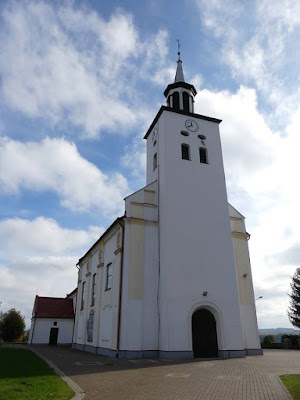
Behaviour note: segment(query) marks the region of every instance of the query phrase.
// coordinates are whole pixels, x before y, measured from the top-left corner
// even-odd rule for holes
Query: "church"
[[[221,120],[194,113],[194,99],[197,93],[195,87],[185,81],[180,53],[178,53],[177,69],[174,83],[169,84],[165,90],[166,104],[160,108],[144,137],[147,142],[147,169],[146,186],[125,198],[125,214],[116,219],[105,232],[78,262],[78,287],[73,342],[73,348],[113,357],[130,358],[161,357],[166,359],[181,358],[230,358],[262,354],[258,332],[252,277],[248,248],[249,235],[246,230],[243,216],[228,203],[219,130]]]

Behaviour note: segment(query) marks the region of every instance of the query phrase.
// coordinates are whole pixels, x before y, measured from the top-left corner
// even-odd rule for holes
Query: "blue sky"
[[[250,251],[256,296],[264,296],[256,303],[260,328],[290,326],[286,314],[290,279],[300,260],[299,186],[298,181],[299,162],[300,88],[299,72],[300,6],[298,0],[266,0],[241,2],[237,0],[137,1],[26,1],[2,1],[0,7],[0,296],[3,311],[13,307],[19,308],[29,321],[35,295],[48,296],[63,296],[76,286],[76,263],[116,216],[123,214],[123,198],[145,184],[145,145],[142,138],[163,101],[163,90],[174,79],[177,56],[177,39],[181,40],[181,51],[186,80],[194,84],[198,92],[195,107],[197,113],[223,119],[220,127],[229,201],[246,217],[247,229],[251,234]]]

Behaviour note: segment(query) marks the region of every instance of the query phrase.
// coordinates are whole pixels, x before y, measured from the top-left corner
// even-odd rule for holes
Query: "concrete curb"
[[[75,392],[75,396],[73,396],[71,400],[81,400],[85,397],[85,393],[71,378],[66,375],[51,361],[39,353],[39,352],[34,349],[30,348],[30,346],[26,347],[36,354],[48,364],[68,385]]]

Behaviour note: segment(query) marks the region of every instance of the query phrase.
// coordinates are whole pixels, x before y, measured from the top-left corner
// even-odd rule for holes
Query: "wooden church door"
[[[212,313],[205,309],[200,309],[195,311],[192,317],[192,336],[194,356],[196,358],[211,358],[218,357],[218,346],[217,341],[216,322],[214,317]]]
[[[58,329],[60,328],[51,328],[50,332],[49,343],[51,345],[55,345],[57,344],[58,334]]]

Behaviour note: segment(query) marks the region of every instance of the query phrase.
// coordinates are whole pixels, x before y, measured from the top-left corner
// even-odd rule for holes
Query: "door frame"
[[[52,327],[50,328],[49,337],[49,345],[56,345],[58,344],[58,340],[59,328],[57,327]],[[56,339],[56,343],[51,343],[51,333],[52,331],[56,331],[57,332]]]
[[[199,309],[203,308],[211,312],[215,318],[216,324],[217,342],[219,351],[223,349],[224,339],[222,318],[221,315],[222,315],[220,310],[215,304],[208,302],[199,302],[192,307],[189,314],[188,325],[189,323],[189,340],[190,348],[193,352],[193,345],[192,324],[192,317],[195,311],[199,310]]]

